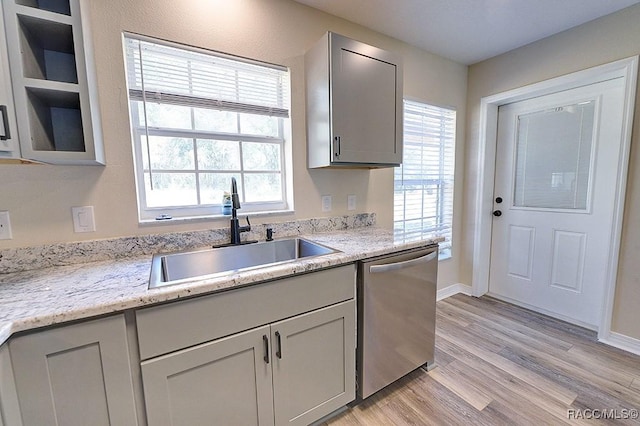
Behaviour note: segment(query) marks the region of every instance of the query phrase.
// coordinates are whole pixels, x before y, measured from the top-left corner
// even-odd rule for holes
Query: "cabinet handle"
[[[11,138],[9,124],[7,106],[5,105],[0,105],[0,112],[2,115],[2,119],[4,130],[4,135],[0,135],[0,140],[7,140]]]
[[[334,155],[335,157],[339,157],[340,156],[341,142],[341,137],[339,136],[335,136],[334,139]]]
[[[277,331],[276,330],[275,334],[277,341],[277,348],[276,356],[280,359],[282,358],[282,354],[281,337],[280,333]]]
[[[269,359],[269,341],[267,336],[265,335],[263,335],[264,348],[265,352],[264,358],[265,363],[269,364],[270,360]]]
[[[438,250],[434,250],[434,251],[427,255],[405,261],[387,264],[377,265],[373,265],[369,267],[369,273],[383,273],[397,270],[416,266],[417,265],[430,262],[437,258],[438,254]]]

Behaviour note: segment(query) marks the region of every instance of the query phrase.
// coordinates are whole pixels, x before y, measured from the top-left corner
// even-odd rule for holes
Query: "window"
[[[395,169],[394,184],[394,229],[396,233],[404,235],[407,239],[418,238],[425,234],[444,236],[445,240],[440,246],[440,259],[450,257],[452,233],[456,112],[453,110],[405,100],[404,105],[404,141],[402,166]]]
[[[127,73],[140,219],[151,220],[165,213],[173,217],[189,217],[221,214],[223,194],[230,189],[231,178],[236,177],[243,212],[284,210],[289,208],[285,170],[290,148],[285,143],[289,128],[289,74],[286,68],[179,45],[126,35],[125,42]]]

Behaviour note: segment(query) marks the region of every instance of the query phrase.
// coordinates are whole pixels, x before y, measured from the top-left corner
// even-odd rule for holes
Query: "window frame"
[[[440,111],[439,115],[453,114],[448,127],[452,132],[451,136],[447,138],[446,124],[442,118],[440,122],[439,167],[437,178],[421,176],[420,178],[405,178],[404,169],[410,150],[403,149],[403,164],[394,170],[394,233],[406,239],[417,239],[426,236],[445,236],[445,241],[440,243],[439,261],[452,257],[452,251],[455,184],[455,154],[457,134],[457,110],[452,107],[445,107],[424,102],[405,98],[403,102],[403,143],[406,143],[407,135],[407,128],[406,124],[407,112],[406,104],[410,103],[425,108]],[[435,219],[437,224],[426,229],[424,227],[424,220],[433,218],[424,214],[424,197],[422,198],[421,205],[422,212],[419,218],[406,218],[407,209],[405,204],[406,200],[406,186],[422,186],[422,191],[426,191],[432,183],[436,185],[438,193]],[[407,221],[422,221],[422,228],[419,232],[413,231],[407,231]],[[397,218],[398,208],[398,194],[402,194],[402,218]],[[422,157],[419,164],[423,170],[427,165]],[[444,164],[448,156],[451,160],[451,165]],[[423,134],[423,138],[428,137],[427,133]],[[449,211],[447,205],[451,206]],[[450,153],[446,154],[447,149]]]
[[[160,218],[168,216],[175,220],[180,220],[213,217],[222,217],[222,201],[213,203],[202,203],[200,196],[200,174],[207,173],[236,176],[243,213],[262,214],[279,214],[293,211],[292,164],[290,102],[291,73],[289,68],[218,52],[135,34],[124,32],[123,41],[130,125],[133,150],[139,222],[155,222]],[[195,109],[209,109],[219,111],[229,110],[204,107],[198,104],[184,104],[145,98],[145,90],[135,89],[141,93],[142,99],[133,98],[131,94],[129,70],[130,65],[127,44],[129,39],[213,56],[235,61],[244,64],[257,65],[286,71],[286,86],[277,94],[286,98],[286,107],[287,117],[272,116],[277,120],[277,136],[264,136],[240,132],[241,114],[251,114],[247,111],[231,110],[235,115],[237,133],[195,129],[194,113]],[[194,189],[198,204],[170,206],[148,206],[146,175],[155,173],[182,174],[194,175],[195,180]],[[149,155],[149,137],[170,137],[183,138],[192,141],[194,163],[192,168],[176,169],[159,169],[151,167],[150,158],[144,159],[145,152]],[[227,170],[203,169],[199,167],[197,152],[198,139],[199,140],[226,141],[237,142],[240,159],[240,168]],[[190,108],[191,129],[167,127],[149,126],[147,120],[141,117],[140,108],[144,110],[152,103],[160,105],[174,105]],[[243,164],[242,150],[245,143],[264,143],[279,146],[279,170],[246,170]],[[271,201],[246,201],[245,176],[259,173],[278,174],[281,191],[281,200]]]

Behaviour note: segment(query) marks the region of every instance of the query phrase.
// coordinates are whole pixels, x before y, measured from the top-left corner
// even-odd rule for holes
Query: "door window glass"
[[[516,148],[516,161],[514,179],[514,207],[587,210],[591,168],[591,161],[594,131],[595,100],[519,115]]]

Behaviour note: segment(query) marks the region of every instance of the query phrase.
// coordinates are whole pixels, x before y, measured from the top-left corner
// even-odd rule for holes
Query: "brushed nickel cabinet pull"
[[[267,336],[265,335],[263,335],[264,348],[265,352],[264,358],[265,363],[269,364],[270,360],[269,359],[269,341]]]
[[[4,130],[4,135],[0,135],[0,140],[7,140],[11,138],[9,125],[8,114],[7,106],[5,105],[0,105],[0,112],[2,115],[2,119]]]

